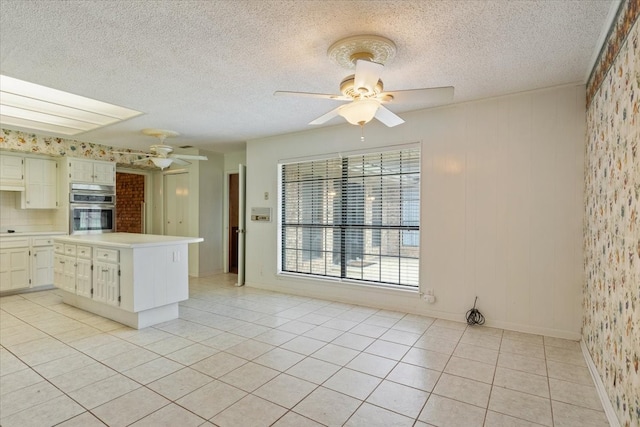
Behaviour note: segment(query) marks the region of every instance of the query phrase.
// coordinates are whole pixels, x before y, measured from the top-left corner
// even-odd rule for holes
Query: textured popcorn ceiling
[[[249,139],[309,129],[308,122],[335,107],[334,101],[272,96],[275,90],[338,93],[339,82],[350,73],[332,63],[326,56],[327,48],[338,39],[359,34],[375,34],[391,38],[399,48],[395,59],[386,65],[382,78],[388,90],[455,85],[454,103],[575,82],[584,83],[609,22],[607,18],[617,0],[463,1],[304,1],[231,0],[189,1],[16,1],[0,0],[0,73],[137,110],[147,113],[128,121],[80,135],[75,139],[142,150],[155,141],[139,132],[146,127],[170,128],[183,134],[169,143],[227,152]],[[422,108],[422,105],[390,106],[395,113]],[[344,123],[334,118],[327,126]]]

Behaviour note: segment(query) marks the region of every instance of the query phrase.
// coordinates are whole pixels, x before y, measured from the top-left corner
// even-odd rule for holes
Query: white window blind
[[[280,165],[281,181],[280,229],[282,234],[280,248],[281,271],[360,281],[390,286],[417,289],[419,281],[420,175],[420,148],[414,147],[398,150]]]

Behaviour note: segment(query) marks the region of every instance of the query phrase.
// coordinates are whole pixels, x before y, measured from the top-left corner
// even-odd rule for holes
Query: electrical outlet
[[[428,303],[432,304],[435,303],[436,299],[434,295],[434,290],[431,288],[426,288],[422,294],[421,293],[421,298]]]

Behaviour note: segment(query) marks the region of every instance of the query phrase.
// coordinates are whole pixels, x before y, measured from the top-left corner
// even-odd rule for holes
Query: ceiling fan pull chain
[[[364,142],[365,141],[364,134],[364,124],[366,123],[362,122],[360,123],[361,131],[361,142]]]

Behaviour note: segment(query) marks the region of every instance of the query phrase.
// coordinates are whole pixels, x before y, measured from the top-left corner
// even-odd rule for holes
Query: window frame
[[[279,160],[277,166],[277,257],[277,267],[276,271],[278,276],[302,278],[316,281],[342,283],[368,287],[375,287],[389,290],[420,293],[420,268],[422,259],[420,245],[422,238],[420,231],[420,213],[418,215],[418,223],[417,227],[418,237],[417,258],[398,255],[399,262],[403,259],[416,259],[417,265],[417,283],[409,284],[393,283],[378,281],[309,273],[297,271],[283,270],[283,256],[285,252],[283,245],[283,200],[285,192],[283,186],[283,168],[288,165],[292,165],[309,162],[327,161],[362,155],[381,154],[391,152],[399,152],[403,150],[418,150],[418,173],[420,177],[417,190],[418,198],[418,211],[420,212],[422,192],[422,150],[420,142],[398,145],[390,145],[363,150],[324,154],[306,157],[286,159]],[[399,231],[400,247],[404,246],[403,241],[402,231]],[[409,245],[408,247],[415,248],[415,246]],[[402,275],[399,269],[398,273]]]

